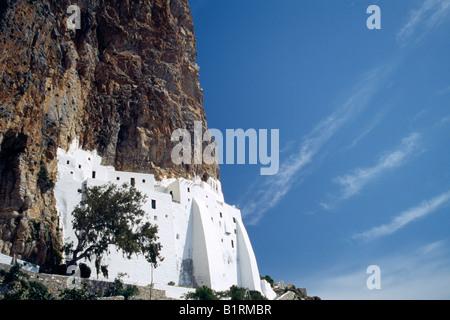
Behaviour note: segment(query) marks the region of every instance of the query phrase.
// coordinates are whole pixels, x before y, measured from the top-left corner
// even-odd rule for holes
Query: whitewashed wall
[[[154,287],[176,291],[173,286],[166,286],[170,282],[174,282],[176,286],[192,287],[206,284],[215,290],[226,290],[232,285],[244,286],[253,290],[262,291],[256,259],[238,209],[225,203],[219,181],[211,179],[206,183],[197,178],[192,181],[184,179],[167,179],[157,183],[152,174],[121,172],[115,171],[113,167],[101,166],[101,159],[96,152],[89,152],[79,149],[75,140],[68,152],[58,149],[58,176],[55,188],[55,193],[60,222],[65,242],[77,241],[72,228],[72,220],[71,213],[81,199],[83,188],[110,182],[120,185],[124,183],[130,184],[133,178],[135,186],[147,196],[147,201],[143,208],[146,213],[145,219],[158,226],[164,260],[154,271]],[[151,280],[151,267],[141,255],[126,260],[113,246],[111,252],[104,260],[109,270],[109,279],[113,279],[120,273],[126,273],[125,282],[143,285],[149,284]],[[93,278],[97,277],[93,263],[90,263]],[[152,208],[152,200],[156,201],[156,208]],[[97,279],[104,279],[101,274]]]

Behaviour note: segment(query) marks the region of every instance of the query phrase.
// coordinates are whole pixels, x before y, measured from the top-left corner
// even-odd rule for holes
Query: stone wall
[[[61,275],[38,273],[33,272],[22,269],[25,274],[29,275],[29,281],[35,281],[44,284],[52,295],[58,295],[61,290],[71,287],[73,282],[71,277]],[[87,279],[76,278],[75,285],[81,288],[81,283],[87,283],[89,292],[100,297],[104,296],[113,285],[113,281],[102,281]],[[133,300],[150,300],[150,286],[136,286],[139,290],[139,295],[132,297]],[[152,289],[152,300],[171,300],[173,299],[166,297],[165,290]],[[10,271],[11,265],[1,264],[0,262],[0,270]]]

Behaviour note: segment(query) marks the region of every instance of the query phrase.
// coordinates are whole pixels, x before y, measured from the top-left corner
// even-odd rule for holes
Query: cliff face
[[[0,252],[11,255],[43,265],[50,265],[57,262],[60,237],[52,187],[57,175],[56,151],[58,147],[67,149],[75,138],[85,150],[98,150],[106,165],[112,165],[119,171],[154,173],[157,178],[183,176],[219,177],[218,165],[174,165],[169,157],[174,143],[170,140],[172,132],[179,127],[193,131],[194,121],[201,121],[206,129],[206,118],[202,103],[202,91],[199,85],[193,22],[187,0],[92,0],[76,1],[81,10],[81,29],[75,31],[66,29],[67,9],[73,2],[66,0],[8,0],[0,5]]]

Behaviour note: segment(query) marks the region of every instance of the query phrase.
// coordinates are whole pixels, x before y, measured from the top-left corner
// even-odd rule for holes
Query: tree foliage
[[[54,298],[48,291],[46,286],[39,282],[32,281],[28,281],[29,276],[21,270],[21,266],[18,264],[13,265],[8,272],[3,272],[2,275],[3,280],[1,282],[0,288],[0,292],[3,292],[3,299],[8,300],[53,300]]]
[[[210,288],[206,286],[203,286],[196,289],[195,292],[190,292],[185,295],[186,300],[218,300],[218,297],[216,292]]]
[[[125,285],[121,278],[126,274],[124,274],[120,273],[115,279],[113,283],[111,288],[108,291],[106,295],[107,297],[120,296],[124,296],[124,299],[127,300],[131,297],[139,294],[139,290],[136,286],[132,285]]]
[[[61,290],[59,294],[59,300],[97,300],[97,296],[96,295],[89,292],[88,288],[86,283],[83,283],[81,287],[82,288],[69,288]]]
[[[147,197],[134,187],[126,184],[119,186],[112,184],[105,185],[89,187],[84,190],[82,201],[76,206],[72,213],[73,217],[73,227],[77,240],[76,244],[70,243],[65,246],[65,253],[71,257],[67,265],[76,265],[79,260],[86,259],[90,261],[94,258],[97,272],[105,273],[106,266],[101,265],[102,258],[108,251],[110,245],[114,245],[129,259],[135,254],[144,254],[145,258],[156,267],[158,260],[162,260],[159,254],[161,247],[157,237],[158,228],[150,223],[142,221],[145,213],[142,207]]]
[[[198,287],[194,292],[190,292],[185,295],[185,299],[190,300],[220,300],[224,299],[239,300],[268,300],[259,291],[251,290],[233,285],[229,290],[223,291],[216,291],[206,286]]]

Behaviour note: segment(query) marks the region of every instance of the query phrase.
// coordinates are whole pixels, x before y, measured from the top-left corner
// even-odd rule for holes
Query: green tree
[[[156,226],[154,226],[149,223],[146,223],[140,227],[137,236],[136,243],[140,248],[141,252],[144,256],[146,260],[150,263],[151,269],[150,295],[150,300],[152,299],[153,283],[153,274],[154,270],[158,265],[158,261],[163,262],[164,258],[160,256],[159,252],[160,252],[162,248],[161,243],[157,242],[158,238],[157,233],[158,230]]]
[[[218,298],[215,292],[210,288],[206,286],[201,286],[203,287],[196,288],[195,292],[190,292],[186,294],[185,295],[185,299],[190,300],[218,300]]]
[[[145,196],[134,187],[126,184],[119,186],[112,184],[85,188],[82,201],[73,209],[73,227],[77,240],[76,244],[70,243],[65,246],[65,253],[71,257],[67,265],[76,265],[79,260],[86,259],[90,261],[94,258],[98,275],[101,270],[104,274],[106,266],[101,265],[102,258],[108,251],[108,245],[115,245],[129,260],[133,254],[144,254],[147,260],[155,261],[159,258],[160,244],[156,242],[158,238],[156,234],[159,228],[148,223],[141,223],[145,212],[142,207],[146,200]]]

